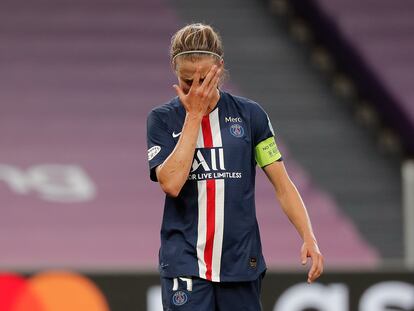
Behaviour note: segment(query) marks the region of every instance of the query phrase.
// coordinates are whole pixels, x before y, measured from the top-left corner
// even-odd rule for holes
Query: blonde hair
[[[221,38],[220,36],[211,26],[200,23],[193,23],[195,24],[190,24],[180,29],[172,36],[170,48],[170,57],[173,68],[175,68],[177,56],[181,58],[187,58],[194,60],[202,56],[217,57],[215,58],[222,59],[224,55]]]

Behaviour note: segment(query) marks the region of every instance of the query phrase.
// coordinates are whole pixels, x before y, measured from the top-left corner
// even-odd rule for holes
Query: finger
[[[301,261],[302,265],[305,265],[307,261],[307,249],[304,247],[301,251]]]
[[[308,282],[311,283],[314,279],[315,274],[317,270],[318,264],[318,260],[317,255],[311,254],[312,261],[312,265],[310,270],[308,274]]]
[[[180,99],[184,98],[185,94],[184,93],[180,87],[178,85],[174,84],[173,87],[175,90],[177,94]]]
[[[212,79],[213,79],[217,72],[217,66],[215,65],[213,65],[210,69],[205,78],[202,84],[202,87],[206,90],[210,89],[209,88],[210,83]]]
[[[193,80],[190,90],[194,88],[198,88],[200,85],[200,70],[201,70],[199,66],[198,68],[197,66],[196,71],[193,77]]]
[[[219,69],[216,73],[216,74],[211,81],[208,87],[207,93],[211,96],[214,95],[215,91],[217,90],[218,84],[220,77],[221,69]]]
[[[205,85],[204,84],[205,80],[203,83],[200,89],[200,91],[203,97],[205,97],[209,99],[213,98],[216,91],[217,91],[218,79],[218,74],[217,76],[218,71],[217,70],[214,74],[213,78],[212,78],[207,86]],[[205,103],[208,105],[211,103],[207,102]]]
[[[323,264],[323,256],[321,255],[319,255],[319,259],[318,268],[317,274],[315,278],[315,279],[320,277],[320,276],[323,272],[324,269]]]
[[[319,278],[323,271],[323,256],[321,254],[317,254],[317,266],[315,272],[310,277],[310,281],[312,282],[318,278]]]
[[[221,73],[221,69],[218,69],[215,76],[213,78],[210,82],[209,86],[208,87],[208,94],[209,98],[213,98],[217,93],[219,81],[220,81]]]
[[[312,273],[314,274],[310,276],[310,282],[314,282],[321,274],[321,269],[319,265],[319,263],[317,268],[316,268],[314,273]]]

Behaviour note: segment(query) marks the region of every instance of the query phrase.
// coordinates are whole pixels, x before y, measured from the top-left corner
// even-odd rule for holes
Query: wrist
[[[317,246],[317,241],[315,236],[310,234],[311,235],[306,235],[303,237],[303,241],[306,243],[316,244]]]
[[[201,122],[202,118],[203,118],[203,114],[202,113],[198,113],[186,112],[186,119],[193,121]]]

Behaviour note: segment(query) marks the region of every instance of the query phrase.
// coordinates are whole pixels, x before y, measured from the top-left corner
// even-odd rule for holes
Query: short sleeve
[[[157,181],[155,170],[158,165],[162,164],[165,160],[171,153],[175,146],[175,142],[172,137],[168,130],[167,124],[161,120],[161,118],[157,115],[156,111],[152,110],[149,114],[147,118],[147,138],[148,154],[148,158],[150,173],[150,177],[152,181]]]
[[[257,164],[261,167],[268,165],[276,161],[282,161],[282,156],[277,146],[276,141],[275,134],[270,120],[268,116],[261,106],[257,104],[254,104],[254,108],[252,112],[252,127],[253,141],[255,149],[255,156]]]

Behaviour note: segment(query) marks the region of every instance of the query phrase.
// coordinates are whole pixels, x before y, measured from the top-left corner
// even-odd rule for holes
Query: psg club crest
[[[237,123],[230,126],[230,133],[235,137],[239,138],[243,136],[244,135],[244,131],[243,127],[239,124],[238,125]]]
[[[185,292],[180,290],[180,291],[175,292],[172,298],[172,301],[174,305],[179,306],[184,305],[188,300],[188,296]]]

